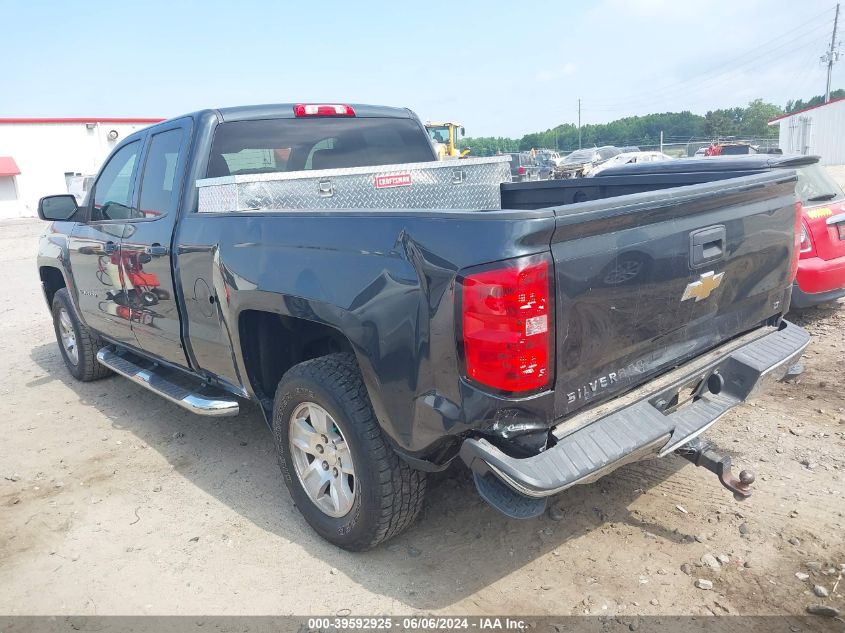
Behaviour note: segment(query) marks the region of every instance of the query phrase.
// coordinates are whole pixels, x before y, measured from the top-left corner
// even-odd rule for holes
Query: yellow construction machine
[[[470,149],[466,149],[462,150],[458,149],[458,132],[460,132],[460,136],[465,136],[465,129],[457,123],[448,122],[444,123],[440,123],[426,122],[425,127],[435,146],[437,153],[438,160],[443,160],[449,158],[464,158],[470,153]]]

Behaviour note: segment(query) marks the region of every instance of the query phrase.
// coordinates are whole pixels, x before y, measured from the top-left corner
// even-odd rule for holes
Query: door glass
[[[95,186],[94,201],[91,218],[92,221],[103,220],[125,220],[133,217],[130,198],[130,188],[133,170],[136,162],[140,144],[138,140],[123,147],[112,157],[104,168]]]
[[[158,218],[166,215],[173,210],[177,201],[174,192],[176,170],[183,133],[182,129],[175,129],[153,135],[141,181],[140,208],[140,217],[151,218]]]

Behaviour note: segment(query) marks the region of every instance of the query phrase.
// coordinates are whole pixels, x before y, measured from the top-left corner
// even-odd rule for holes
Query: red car
[[[801,308],[833,300],[845,296],[845,193],[818,162],[819,157],[807,157],[809,163],[795,167],[798,173],[797,193],[803,205],[803,214],[800,257],[797,276],[792,295],[792,306]]]

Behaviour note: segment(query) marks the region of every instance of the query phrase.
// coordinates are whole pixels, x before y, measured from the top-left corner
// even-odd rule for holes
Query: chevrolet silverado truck
[[[365,550],[405,530],[419,514],[428,475],[459,459],[469,467],[482,498],[510,517],[528,518],[542,514],[550,495],[597,478],[628,462],[677,452],[714,472],[735,495],[748,496],[752,473],[732,474],[730,460],[698,436],[769,380],[781,379],[809,343],[808,333],[785,320],[799,257],[801,218],[794,171],[780,170],[681,186],[645,175],[636,194],[589,178],[593,200],[578,194],[578,182],[496,183],[495,201],[475,208],[440,208],[428,165],[451,171],[448,182],[463,187],[474,160],[438,162],[421,121],[407,109],[359,105],[290,104],[207,110],[169,120],[129,135],[109,155],[82,205],[69,195],[43,197],[38,216],[50,222],[39,244],[37,267],[65,366],[76,379],[90,381],[116,373],[201,416],[236,415],[241,399],[256,401],[270,427],[284,481],[304,518],[324,539],[349,550]],[[364,176],[367,204],[342,208],[281,207],[265,186],[293,186],[309,175],[302,199],[324,202],[336,194],[335,169]],[[434,195],[424,208],[384,204],[419,187]],[[253,187],[251,196],[238,198],[240,186]],[[420,177],[400,171],[418,165]],[[381,165],[388,174],[369,177]]]

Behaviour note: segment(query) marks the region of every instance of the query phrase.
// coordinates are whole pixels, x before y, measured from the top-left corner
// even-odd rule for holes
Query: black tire
[[[413,469],[395,453],[386,440],[373,411],[354,356],[348,353],[337,353],[300,363],[285,373],[276,390],[273,413],[273,431],[278,459],[285,482],[295,503],[306,520],[320,536],[341,548],[352,551],[367,550],[399,534],[412,524],[422,507],[426,485],[425,473]],[[323,512],[309,497],[296,473],[290,449],[289,434],[290,419],[298,406],[307,401],[323,407],[333,418],[349,447],[355,470],[354,501],[351,509],[345,516],[334,518]]]
[[[97,352],[105,345],[100,338],[79,321],[66,288],[61,288],[55,293],[52,304],[52,315],[57,342],[64,362],[69,372],[77,379],[83,382],[88,382],[104,378],[112,374],[110,370],[99,363],[96,358]],[[78,355],[77,362],[74,362],[63,345],[60,330],[59,315],[63,309],[69,318],[74,331]]]

